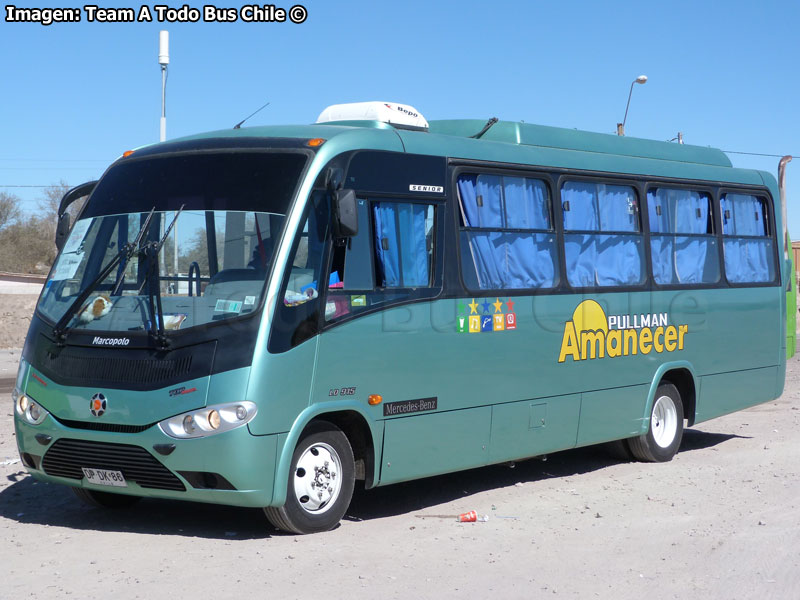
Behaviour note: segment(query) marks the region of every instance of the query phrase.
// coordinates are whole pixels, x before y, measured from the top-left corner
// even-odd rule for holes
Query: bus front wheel
[[[287,485],[287,500],[282,507],[265,507],[264,511],[269,521],[277,528],[288,532],[300,534],[316,533],[333,529],[343,517],[352,497],[355,479],[355,469],[353,451],[347,438],[339,428],[328,422],[320,421],[312,424],[300,440],[294,452]]]
[[[683,408],[679,392],[673,384],[664,382],[658,386],[651,411],[649,428],[647,433],[628,440],[629,448],[636,459],[647,462],[666,462],[672,459],[679,449],[682,440],[684,415]]]

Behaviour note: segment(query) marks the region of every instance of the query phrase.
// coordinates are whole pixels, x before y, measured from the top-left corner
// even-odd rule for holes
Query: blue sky
[[[800,37],[795,33],[800,14],[800,2],[608,2],[406,1],[401,2],[305,0],[308,16],[306,23],[86,23],[42,25],[0,22],[3,91],[0,115],[0,186],[49,185],[62,179],[72,185],[97,177],[122,151],[159,140],[160,72],[157,62],[158,30],[169,29],[171,59],[167,92],[167,138],[232,126],[267,101],[272,104],[249,121],[249,125],[313,122],[326,105],[348,101],[383,100],[410,103],[429,119],[490,117],[610,133],[622,118],[631,81],[641,73],[650,77],[646,85],[635,87],[626,129],[627,135],[667,141],[682,130],[686,142],[739,151],[800,155]],[[800,238],[800,156],[788,168],[790,233]],[[734,165],[776,172],[778,159],[730,154]],[[21,197],[27,210],[36,209],[40,188],[0,187]],[[83,1],[49,6],[82,7]],[[216,4],[240,9],[246,2]],[[188,5],[203,10],[200,1]],[[289,9],[291,1],[275,5]]]

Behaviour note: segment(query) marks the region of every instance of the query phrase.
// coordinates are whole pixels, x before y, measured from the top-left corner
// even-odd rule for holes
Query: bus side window
[[[567,181],[562,185],[561,196],[564,230],[565,259],[568,283],[573,287],[602,287],[640,285],[644,280],[645,274],[641,230],[639,220],[638,200],[635,190],[630,186],[606,184],[601,182]]]
[[[350,239],[345,249],[344,272],[339,274],[339,279],[342,283],[342,290],[365,290],[374,288],[372,256],[370,241],[370,229],[369,202],[365,199],[358,199],[357,204],[358,221],[362,225],[358,235]]]
[[[374,226],[374,239],[376,251],[376,282],[380,288],[408,288],[427,287],[431,285],[432,271],[432,251],[433,205],[390,202],[375,202],[373,206]]]
[[[544,181],[533,178],[491,174],[465,174],[459,175],[457,188],[461,221],[460,235],[461,245],[462,275],[468,290],[490,290],[552,288],[557,284],[557,260],[556,239],[551,216],[551,200],[549,188]]]
[[[708,193],[678,188],[652,188],[647,191],[652,267],[655,282],[660,285],[690,285],[702,283],[714,283],[719,280],[720,272],[717,240],[713,230],[713,217],[711,209],[711,197]]]
[[[292,259],[287,262],[282,287],[282,299],[277,304],[268,346],[269,351],[274,353],[286,351],[311,338],[318,333],[319,295],[322,289],[320,285],[329,219],[328,200],[325,192],[320,191],[313,194],[307,218],[295,237]]]
[[[325,312],[327,321],[336,320],[378,305],[399,301],[422,294],[428,294],[433,285],[434,223],[435,206],[429,204],[395,201],[358,199],[359,233],[350,239],[335,241]]]

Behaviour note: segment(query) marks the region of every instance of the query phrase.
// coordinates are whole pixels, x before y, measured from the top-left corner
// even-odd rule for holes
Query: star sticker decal
[[[513,309],[515,302],[508,300],[510,301],[506,301],[506,304],[508,307],[509,312],[513,312],[514,309]]]
[[[489,300],[485,300],[481,305],[483,309],[483,313],[485,314],[489,314],[490,312],[490,307],[493,305],[487,301]]]
[[[492,304],[495,308],[495,313],[499,313],[501,312],[503,303],[497,298],[495,303]]]
[[[472,302],[467,305],[471,308],[470,314],[478,314],[478,313],[477,309],[478,305],[473,298]]]

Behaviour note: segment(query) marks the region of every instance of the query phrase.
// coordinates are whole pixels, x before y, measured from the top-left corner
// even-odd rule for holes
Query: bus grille
[[[47,352],[44,356],[44,364],[42,365],[45,370],[68,375],[70,379],[77,380],[102,381],[112,385],[136,382],[141,385],[150,385],[187,377],[192,371],[192,354],[175,359],[136,359],[104,356],[100,357],[77,356],[69,355],[65,352],[57,353]]]
[[[45,454],[42,463],[42,468],[47,475],[77,479],[83,479],[82,467],[121,471],[126,479],[134,481],[141,487],[146,488],[179,491],[185,491],[185,487],[180,480],[154,457],[143,448],[137,446],[66,439],[59,439]]]

